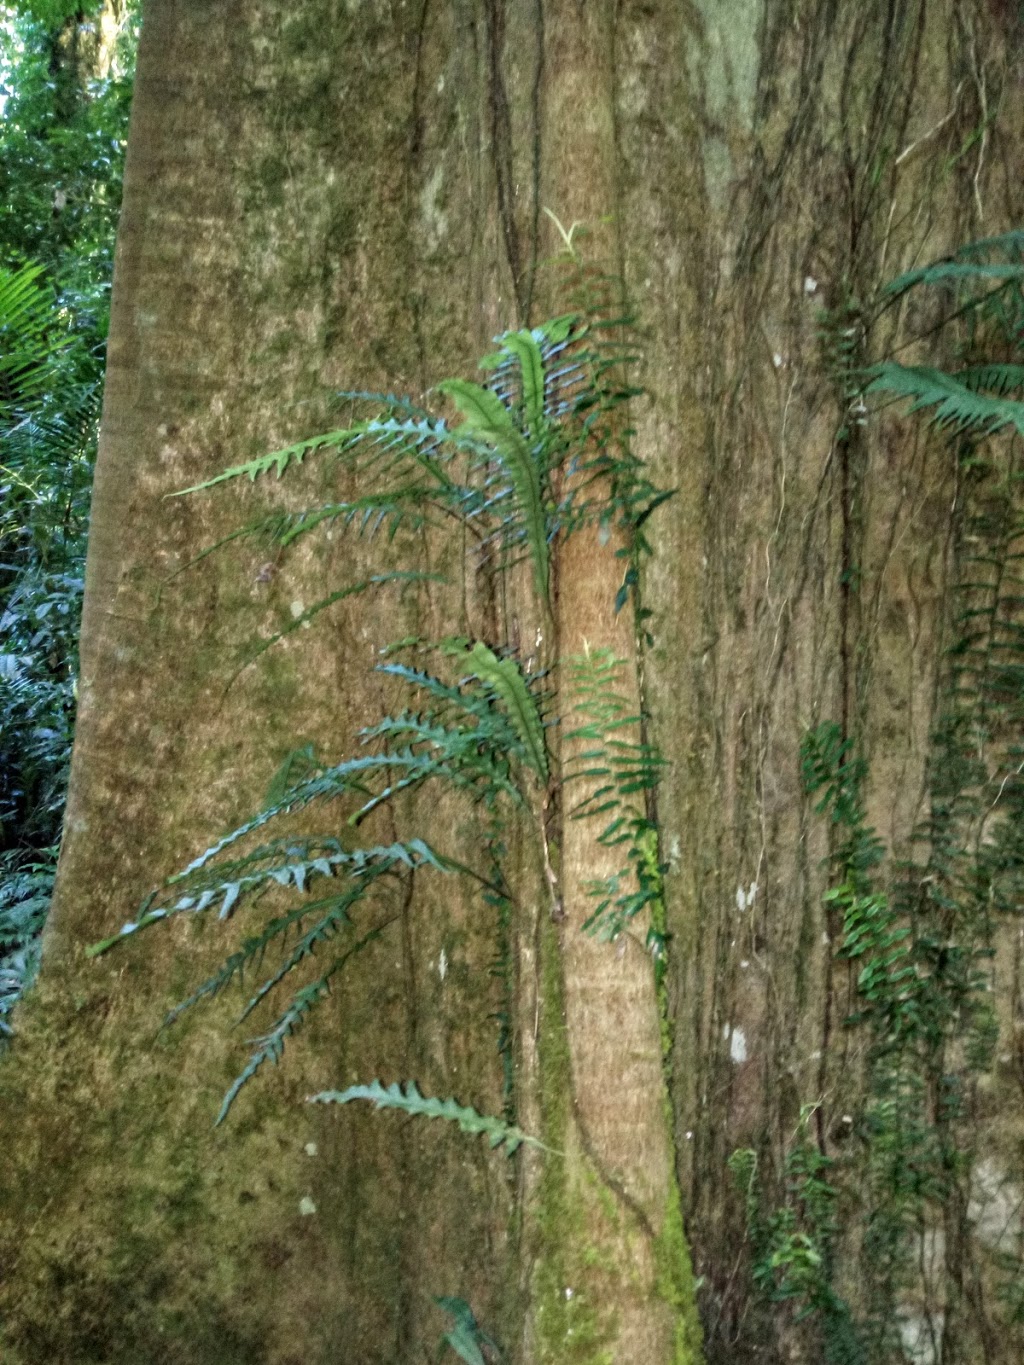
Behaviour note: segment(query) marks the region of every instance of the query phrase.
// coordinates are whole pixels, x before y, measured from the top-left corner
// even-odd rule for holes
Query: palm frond
[[[55,310],[52,296],[38,283],[45,270],[41,265],[26,265],[16,270],[0,266],[0,420],[7,425],[13,412],[38,396],[45,386],[49,373],[49,362],[61,346],[63,339],[53,340]]]

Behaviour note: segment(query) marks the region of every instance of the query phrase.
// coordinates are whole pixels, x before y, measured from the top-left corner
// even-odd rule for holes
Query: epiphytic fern
[[[473,1135],[484,1134],[492,1148],[502,1147],[509,1156],[525,1143],[538,1147],[544,1145],[517,1127],[493,1116],[482,1115],[472,1107],[459,1105],[453,1098],[441,1099],[422,1096],[415,1082],[406,1082],[404,1086],[394,1083],[386,1087],[376,1080],[368,1084],[352,1086],[343,1091],[327,1091],[308,1097],[311,1103],[345,1104],[358,1100],[368,1101],[378,1109],[396,1109],[412,1115],[441,1119],[456,1123],[462,1132]]]
[[[273,917],[167,1016],[166,1024],[260,966],[270,947],[281,953],[281,963],[264,978],[239,1016],[242,1021],[299,967],[336,938],[354,932],[354,913],[372,916],[374,927],[357,942],[357,949],[372,941],[393,919],[388,906],[398,878],[421,870],[468,875],[487,888],[487,876],[441,853],[419,838],[371,848],[349,847],[337,837],[282,837],[259,845],[239,857],[223,855],[275,818],[320,801],[350,798],[350,826],[402,792],[435,780],[491,805],[500,798],[520,803],[519,773],[528,769],[544,780],[547,761],[538,701],[512,657],[501,658],[478,642],[473,648],[453,639],[439,649],[468,671],[452,681],[402,663],[388,662],[379,668],[431,698],[430,710],[404,711],[360,732],[366,753],[332,766],[320,767],[309,749],[300,763],[290,754],[263,812],[223,837],[146,901],[138,918],[87,951],[97,955],[139,931],[172,916],[215,910],[221,920],[278,887],[306,898],[294,909]],[[277,1062],[289,1037],[327,993],[330,980],[357,950],[351,948],[335,956],[315,981],[301,988],[253,1053],[225,1097],[217,1122],[221,1122],[244,1084],[268,1061]],[[295,766],[299,781],[286,781]]]
[[[325,763],[308,747],[288,756],[262,810],[220,838],[148,899],[137,918],[90,950],[95,954],[168,917],[215,911],[221,920],[265,902],[271,914],[209,978],[171,1011],[167,1023],[252,973],[261,973],[239,1018],[244,1020],[315,960],[316,970],[261,1037],[223,1100],[219,1123],[248,1079],[282,1056],[287,1040],[327,993],[335,974],[397,919],[396,896],[405,897],[418,873],[463,875],[475,883],[503,923],[516,903],[502,871],[502,811],[515,806],[526,812],[547,852],[547,824],[560,780],[588,784],[573,814],[601,816],[600,842],[623,849],[623,868],[598,888],[591,923],[610,936],[660,896],[661,872],[648,804],[660,761],[643,739],[639,719],[615,692],[616,660],[601,654],[569,665],[576,718],[566,737],[567,774],[560,774],[549,751],[546,683],[553,661],[522,663],[515,650],[461,637],[432,643],[413,638],[384,650],[379,673],[416,694],[413,701],[359,732],[359,751],[337,763]],[[551,547],[584,526],[616,523],[627,532],[621,552],[628,560],[616,611],[637,583],[635,557],[647,518],[667,495],[649,484],[614,411],[636,392],[624,382],[622,348],[605,340],[600,323],[566,315],[540,327],[505,334],[483,363],[487,385],[452,378],[434,390],[455,405],[457,425],[391,394],[344,393],[343,402],[377,409],[373,415],[230,469],[185,491],[193,493],[233,480],[283,474],[313,457],[330,460],[360,490],[354,498],[332,499],[299,514],[267,514],[226,538],[265,537],[282,550],[327,524],[368,536],[456,524],[466,530],[474,566],[493,578],[521,560],[530,566],[535,599],[550,618]],[[318,804],[336,804],[334,825],[350,832],[380,807],[430,784],[478,806],[488,829],[474,867],[416,838],[361,850],[347,837],[286,836],[259,842],[266,826]],[[357,1098],[455,1122],[512,1152],[527,1138],[511,1120],[485,1117],[453,1101],[425,1099],[413,1084],[385,1089],[377,1083],[317,1097],[342,1104]],[[376,588],[438,579],[414,568],[392,570],[335,589],[258,647],[259,653],[339,600]],[[282,892],[299,901],[287,909],[274,902]],[[277,955],[272,969],[261,968],[268,951]]]
[[[239,477],[255,480],[274,471],[279,476],[308,457],[329,455],[354,475],[361,492],[352,502],[333,502],[275,523],[264,519],[248,530],[268,532],[283,546],[330,520],[369,535],[386,526],[392,537],[405,521],[419,526],[425,518],[454,518],[468,527],[482,543],[499,540],[506,550],[524,545],[533,564],[537,590],[546,597],[551,473],[554,467],[556,393],[567,384],[566,374],[550,375],[551,362],[573,342],[579,347],[584,330],[570,317],[500,339],[500,358],[521,368],[519,391],[530,394],[528,414],[508,387],[485,388],[456,378],[436,386],[438,394],[450,396],[464,420],[455,427],[410,401],[386,394],[346,392],[338,396],[342,402],[377,406],[379,414],[235,466],[182,492],[193,493]],[[507,380],[504,362],[498,373]]]
[[[937,427],[955,432],[969,432],[982,436],[992,435],[1008,426],[1024,436],[1024,401],[998,395],[1024,387],[1024,371],[1019,366],[973,367],[954,375],[932,367],[910,367],[887,361],[873,367],[866,392],[888,392],[899,398],[911,398],[910,412],[932,409],[931,420]],[[989,386],[996,392],[985,392]]]
[[[1024,366],[1017,363],[1024,340],[1024,231],[1018,230],[970,244],[950,257],[909,272],[892,281],[882,293],[882,308],[889,307],[917,287],[926,286],[945,290],[951,303],[947,315],[932,331],[959,317],[968,328],[968,349],[974,348],[979,333],[994,326],[1012,354],[1006,363],[988,356],[983,364],[968,364],[953,372],[928,366],[907,366],[888,359],[866,370],[866,392],[885,392],[911,401],[911,412],[928,410],[936,426],[975,437],[987,436],[1009,427],[1024,435],[1024,398],[1010,396],[1024,394]],[[984,334],[985,351],[990,351],[990,335]]]
[[[311,457],[330,457],[359,483],[358,498],[329,502],[300,513],[263,516],[213,546],[248,535],[266,538],[282,549],[327,523],[370,536],[385,530],[391,539],[398,531],[453,519],[468,529],[481,556],[501,569],[523,555],[531,562],[537,596],[548,601],[550,543],[590,522],[619,517],[642,539],[641,525],[667,495],[652,486],[608,416],[637,392],[619,378],[625,356],[596,336],[597,325],[571,315],[497,338],[499,349],[480,362],[491,378],[486,386],[459,379],[444,380],[434,391],[452,401],[463,421],[454,426],[406,398],[351,390],[337,395],[340,402],[377,407],[378,414],[234,466],[181,492],[189,495],[234,479],[281,475]],[[355,590],[346,588],[308,609],[307,618]]]
[[[502,1356],[496,1342],[479,1324],[470,1306],[463,1298],[435,1297],[435,1302],[452,1321],[452,1326],[441,1338],[441,1349],[448,1345],[466,1365],[500,1365]]]
[[[565,664],[571,721],[564,734],[565,785],[584,784],[584,794],[567,809],[571,819],[600,818],[605,822],[596,840],[607,847],[621,847],[625,862],[614,874],[591,883],[587,889],[596,902],[586,927],[596,927],[603,937],[614,938],[634,916],[661,899],[663,870],[657,858],[657,829],[649,807],[664,762],[655,748],[644,740],[642,718],[616,689],[624,664],[608,650],[593,650],[585,655],[572,658]]]

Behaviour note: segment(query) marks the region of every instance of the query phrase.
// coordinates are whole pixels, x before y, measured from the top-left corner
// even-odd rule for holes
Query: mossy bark
[[[280,565],[254,547],[189,561],[274,496],[300,507],[315,482],[166,502],[170,491],[333,422],[325,398],[336,387],[414,392],[469,368],[501,328],[539,319],[552,294],[539,264],[560,242],[543,210],[591,225],[590,249],[620,276],[643,340],[635,447],[677,497],[658,512],[644,590],[653,641],[643,661],[655,737],[671,764],[659,797],[672,949],[674,1151],[712,1361],[815,1359],[819,1345],[754,1296],[747,1273],[743,1201],[724,1165],[739,1144],[780,1160],[802,1102],[821,1100],[821,1146],[841,1157],[835,1126],[862,1070],[843,1020],[849,987],[821,901],[828,836],[800,790],[798,742],[817,720],[840,720],[870,760],[869,814],[897,855],[906,852],[923,796],[950,582],[954,478],[946,448],[905,422],[843,434],[845,394],[820,332],[841,331],[888,276],[1021,218],[1021,26],[1006,6],[963,0],[912,3],[546,4],[541,0],[458,0],[455,4],[151,0],[146,9],[119,250],[82,646],[81,715],[58,888],[39,985],[18,1016],[18,1042],[0,1068],[0,1142],[11,1167],[0,1188],[0,1339],[11,1362],[407,1362],[435,1349],[443,1325],[430,1296],[461,1295],[513,1360],[691,1360],[699,1348],[658,1068],[661,1040],[651,972],[631,943],[622,959],[552,920],[535,850],[519,859],[537,918],[513,929],[521,1118],[562,1141],[568,1160],[506,1159],[429,1125],[296,1104],[307,1091],[381,1076],[499,1112],[504,1101],[494,1017],[508,1006],[492,966],[502,938],[491,914],[451,888],[412,887],[393,933],[368,947],[276,1075],[248,1086],[225,1128],[208,1127],[242,1055],[228,1037],[232,1000],[153,1043],[160,1015],[230,949],[235,926],[171,929],[94,963],[82,948],[132,917],[144,893],[256,806],[283,754],[309,739],[337,758],[381,711],[374,652],[391,638],[466,629],[433,590],[381,599],[370,629],[356,607],[295,635],[227,685],[248,645],[369,564],[373,548],[336,537]],[[590,625],[615,573],[580,543],[559,577],[562,631],[612,641],[615,624]],[[960,1295],[956,1361],[1020,1358],[993,1295]],[[989,1085],[1004,1175],[1019,1131],[1020,1087],[998,1066]],[[455,851],[479,838],[471,816],[449,803],[424,817]],[[611,973],[625,1016],[587,1003],[597,973]],[[458,570],[451,547],[427,540],[416,554]],[[1000,998],[1006,1028],[1017,1023],[1011,985]]]

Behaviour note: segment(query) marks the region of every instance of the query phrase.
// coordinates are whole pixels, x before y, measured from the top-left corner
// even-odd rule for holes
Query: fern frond
[[[476,731],[459,728],[432,727],[428,723],[424,728],[434,753],[411,747],[389,750],[362,762],[392,777],[387,786],[370,797],[348,820],[351,825],[357,825],[375,809],[391,800],[401,792],[414,789],[433,779],[447,781],[457,788],[481,787],[485,796],[491,799],[501,791],[518,804],[522,798],[501,757],[482,741]]]
[[[566,661],[567,690],[572,702],[570,713],[583,722],[565,732],[565,783],[586,782],[585,795],[567,810],[571,819],[605,819],[596,842],[607,848],[622,847],[627,861],[616,871],[585,886],[596,905],[583,926],[612,939],[643,909],[661,904],[663,870],[656,856],[657,828],[648,817],[646,795],[656,787],[665,763],[655,748],[641,739],[621,738],[622,734],[641,734],[641,718],[633,713],[627,699],[614,689],[623,663],[610,650],[595,650]]]
[[[329,448],[346,447],[359,439],[363,433],[360,427],[326,433],[298,442],[222,471],[213,477],[167,495],[169,497],[179,497],[196,493],[239,478],[246,478],[253,482],[263,475],[274,471],[279,479],[293,465],[302,464],[306,456]]]
[[[955,376],[930,367],[909,367],[886,361],[867,370],[868,383],[865,392],[889,392],[900,398],[908,398],[912,400],[909,411],[914,412],[929,408],[935,409],[930,419],[938,427],[988,436],[1010,425],[1024,436],[1024,402],[985,395],[970,388]]]
[[[438,391],[451,397],[466,421],[451,434],[459,445],[470,454],[483,454],[500,462],[515,492],[518,508],[533,565],[535,586],[542,601],[547,603],[549,590],[549,562],[548,529],[543,504],[541,473],[536,459],[500,398],[491,391],[468,381],[453,379],[438,385]]]
[[[333,977],[354,957],[378,938],[395,921],[391,919],[374,927],[330,963],[327,969],[317,980],[298,990],[290,1003],[266,1035],[250,1040],[257,1045],[246,1066],[226,1092],[215,1122],[215,1127],[222,1123],[242,1088],[268,1060],[275,1064],[282,1058],[287,1039],[306,1022],[311,1012],[328,995]]]
[[[975,256],[982,256],[990,252],[1017,253],[1024,255],[1024,229],[1013,229],[1006,232],[975,240],[964,245],[956,254],[960,259],[970,259]]]
[[[311,1010],[328,994],[331,979],[341,965],[338,958],[318,980],[300,989],[268,1033],[252,1041],[257,1045],[246,1066],[226,1092],[214,1124],[218,1126],[223,1122],[240,1091],[268,1060],[276,1065],[283,1054],[287,1038],[304,1023]]]
[[[477,641],[469,652],[469,660],[477,677],[495,692],[501,702],[518,735],[529,766],[546,782],[549,769],[542,722],[536,699],[530,690],[517,663],[511,657],[499,658],[483,642]]]
[[[1011,262],[987,262],[950,259],[935,262],[897,277],[886,285],[882,292],[884,296],[899,295],[920,284],[929,285],[949,280],[1024,281],[1024,264]],[[1020,236],[1020,234],[1007,234],[1005,240]],[[988,246],[995,243],[1000,239],[989,239]]]
[[[583,722],[565,731],[567,782],[602,779],[570,812],[576,818],[587,818],[620,804],[624,798],[653,789],[657,784],[665,762],[654,746],[638,740],[620,738],[621,731],[636,735],[641,729],[641,720],[624,697],[613,689],[623,663],[609,650],[594,650],[589,655],[572,657],[566,664],[568,694],[571,699],[570,713]]]
[[[308,1102],[346,1104],[356,1100],[366,1100],[379,1109],[396,1109],[411,1115],[442,1119],[457,1124],[462,1132],[473,1135],[484,1134],[492,1148],[503,1147],[510,1157],[525,1143],[547,1150],[541,1142],[501,1118],[481,1114],[470,1106],[460,1106],[454,1098],[440,1099],[422,1096],[415,1082],[409,1080],[404,1086],[394,1083],[385,1088],[377,1079],[369,1084],[352,1086],[343,1091],[327,1091],[308,1097]]]
[[[434,458],[442,449],[449,436],[445,422],[417,411],[415,415],[385,415],[299,441],[223,471],[208,479],[168,495],[178,497],[205,490],[238,478],[246,478],[252,482],[273,471],[279,479],[290,467],[302,464],[307,456],[334,451],[338,457],[351,456],[358,469],[367,470],[390,456],[389,464],[393,466],[403,458],[427,472],[434,484],[444,487],[450,484],[440,461]],[[365,446],[369,448],[360,458],[360,453]]]
[[[227,957],[219,969],[198,987],[192,994],[172,1008],[164,1018],[163,1028],[170,1027],[186,1012],[204,1000],[216,998],[236,977],[241,982],[247,969],[261,964],[267,950],[276,940],[285,938],[291,929],[299,926],[320,908],[330,905],[339,898],[330,897],[310,903],[304,903],[283,915],[272,918],[261,933],[246,938],[239,949]]]
[[[277,886],[303,894],[319,879],[336,876],[343,871],[353,879],[401,868],[412,870],[429,867],[444,872],[469,870],[434,850],[426,841],[418,838],[370,848],[346,849],[336,837],[278,839],[256,849],[245,857],[210,869],[210,873],[171,903],[152,905],[156,898],[151,896],[138,920],[126,923],[118,933],[87,948],[87,955],[95,956],[158,921],[183,913],[201,914],[219,903],[218,919],[227,919],[244,898]],[[167,882],[167,888],[182,885],[184,873]]]
[[[307,957],[312,955],[317,947],[353,924],[348,912],[358,900],[365,898],[370,883],[362,882],[337,900],[327,915],[321,917],[314,926],[303,934],[291,952],[275,972],[263,982],[248,1002],[239,1016],[237,1023],[243,1022],[278,984]],[[375,940],[396,920],[392,916],[360,939],[357,947],[362,947]]]
[[[388,457],[387,468],[393,468],[404,462],[419,467],[441,491],[450,491],[452,482],[443,466],[451,460],[453,453],[447,446],[451,435],[444,420],[430,417],[408,417],[387,416],[372,419],[364,423],[357,442],[364,440],[372,447],[367,454],[360,457],[356,466],[358,472],[365,473]]]
[[[325,524],[341,523],[345,529],[354,528],[356,534],[373,537],[386,525],[388,540],[393,540],[399,529],[405,525],[411,530],[420,530],[428,521],[423,485],[413,485],[375,494],[368,494],[350,501],[329,503],[287,518],[276,538],[281,547],[286,548],[305,535]]]
[[[424,670],[400,663],[386,663],[378,666],[378,671],[397,678],[437,699],[448,709],[468,715],[480,722],[486,722],[492,709],[490,699],[474,690],[447,682]],[[464,644],[459,653],[465,654]]]
[[[970,367],[957,373],[955,377],[968,388],[974,391],[982,391],[989,390],[999,397],[1024,388],[1024,365],[1012,364],[985,364]]]
[[[404,413],[407,417],[431,419],[431,414],[407,395],[359,390],[339,390],[333,396],[336,404],[347,403],[373,404],[392,414]]]

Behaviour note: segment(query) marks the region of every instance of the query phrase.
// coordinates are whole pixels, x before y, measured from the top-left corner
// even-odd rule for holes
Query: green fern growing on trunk
[[[406,706],[361,730],[359,752],[336,763],[323,763],[308,746],[288,757],[261,810],[220,839],[149,896],[135,919],[88,951],[98,954],[164,919],[213,912],[224,921],[279,888],[295,899],[288,909],[268,915],[219,969],[170,1012],[166,1024],[260,968],[271,949],[279,954],[240,1012],[241,1023],[313,962],[315,968],[253,1044],[248,1061],[228,1090],[216,1120],[222,1122],[245,1083],[284,1053],[287,1040],[326,996],[334,977],[396,922],[395,900],[413,875],[458,876],[475,885],[490,905],[515,913],[516,893],[502,869],[500,829],[512,811],[519,811],[543,848],[555,910],[559,902],[547,839],[565,785],[572,795],[567,818],[604,814],[599,842],[623,850],[620,872],[589,888],[595,903],[588,927],[611,938],[660,897],[661,873],[648,806],[661,764],[619,688],[624,664],[606,652],[560,662],[550,642],[555,635],[551,588],[556,547],[586,525],[615,533],[622,545],[623,581],[614,610],[636,595],[638,557],[646,547],[641,527],[667,494],[650,485],[615,411],[637,393],[621,379],[626,355],[603,341],[600,322],[564,315],[538,328],[507,333],[480,365],[490,377],[487,386],[450,378],[434,390],[458,410],[457,424],[395,395],[346,392],[341,401],[373,409],[373,415],[230,469],[183,492],[194,495],[232,480],[282,476],[309,459],[330,459],[357,482],[359,496],[290,514],[265,515],[228,537],[269,536],[281,551],[328,524],[361,537],[451,526],[468,540],[473,569],[495,584],[521,563],[527,567],[538,631],[537,657],[527,661],[506,641],[410,639],[387,648],[377,670],[408,691]],[[357,829],[374,811],[406,793],[435,785],[481,808],[493,836],[464,860],[417,836],[383,845],[360,845]],[[535,1142],[510,1119],[490,1118],[453,1100],[423,1097],[414,1081],[386,1087],[378,1081],[311,1097],[343,1105],[359,1099],[421,1116],[446,1118],[511,1154],[524,1142]],[[284,635],[344,598],[431,578],[412,565],[339,587],[303,612]],[[331,802],[340,810],[327,835],[260,837],[284,816]],[[551,690],[558,676],[577,722],[563,735],[573,756],[562,765]],[[652,930],[651,945],[658,956],[665,937]]]

